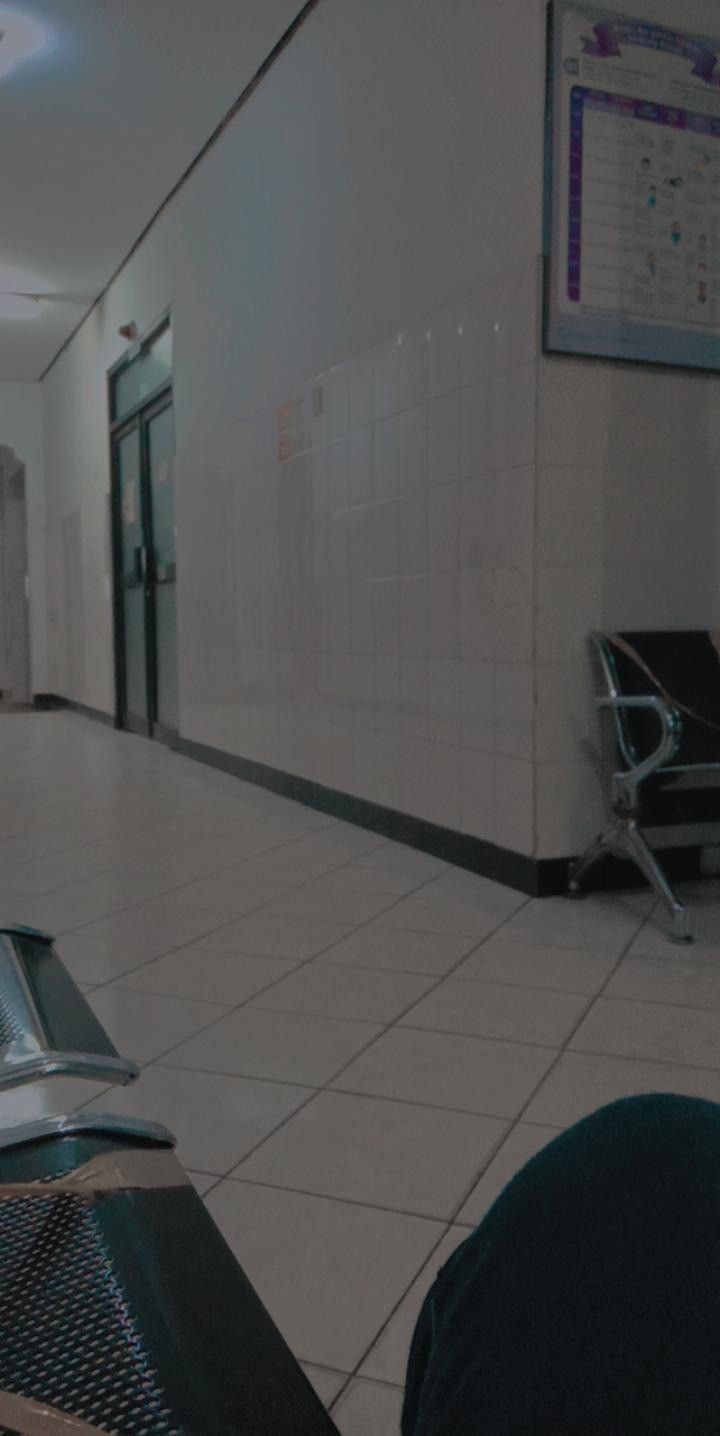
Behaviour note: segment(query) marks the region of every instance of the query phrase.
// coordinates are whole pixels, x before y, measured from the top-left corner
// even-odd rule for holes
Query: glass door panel
[[[146,613],[146,554],[144,526],[140,429],[138,425],[115,442],[115,476],[120,537],[119,551],[119,579],[122,603],[123,687],[121,706],[124,726],[149,731]]]

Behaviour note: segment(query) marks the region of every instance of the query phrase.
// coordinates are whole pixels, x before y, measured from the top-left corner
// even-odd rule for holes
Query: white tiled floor
[[[218,1223],[337,1421],[342,1436],[397,1436],[405,1360],[416,1314],[435,1273],[517,1170],[558,1131],[607,1101],[631,1093],[670,1089],[720,1100],[720,967],[720,889],[710,883],[693,891],[695,947],[674,948],[647,895],[539,902],[185,760],[161,748],[66,714],[0,716],[0,899],[7,919],[47,927],[58,935],[58,949],[117,1045],[145,1066],[139,1084],[120,1093],[65,1081],[17,1092],[0,1100],[0,1123],[83,1105],[150,1117],[176,1130],[180,1154]]]

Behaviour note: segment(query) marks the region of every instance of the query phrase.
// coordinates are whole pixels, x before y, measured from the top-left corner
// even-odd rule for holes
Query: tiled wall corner
[[[716,418],[719,381],[706,375],[545,355],[539,364],[538,407],[536,569],[537,598],[535,722],[537,857],[559,857],[581,852],[602,825],[604,815],[597,774],[599,742],[587,641],[592,629],[708,627],[720,622],[720,491],[716,480],[720,443]]]

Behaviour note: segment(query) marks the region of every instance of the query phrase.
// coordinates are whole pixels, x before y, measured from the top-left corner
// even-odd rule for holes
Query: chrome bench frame
[[[176,1137],[164,1126],[141,1119],[84,1110],[68,1114],[47,1117],[20,1123],[0,1129],[0,1151],[10,1150],[49,1138],[85,1134],[97,1134],[111,1138],[116,1137],[135,1139],[154,1147],[174,1149],[178,1143]]]
[[[580,881],[596,863],[608,854],[635,862],[671,917],[670,941],[680,944],[692,943],[686,906],[679,900],[642,832],[639,822],[639,789],[649,777],[661,773],[677,775],[707,773],[720,774],[720,764],[672,764],[682,737],[683,725],[680,710],[658,694],[632,696],[623,694],[618,687],[611,643],[605,634],[598,632],[591,634],[590,642],[601,689],[596,699],[597,709],[612,714],[616,747],[626,767],[612,773],[610,803],[612,818],[608,827],[571,866],[569,876],[569,896],[581,897]],[[637,757],[624,716],[631,709],[643,709],[657,715],[659,735],[657,748],[642,761]]]
[[[11,1040],[0,1046],[0,1091],[30,1082],[58,1075],[123,1085],[135,1081],[140,1072],[136,1063],[120,1056],[101,1028],[91,1009],[54,951],[52,937],[35,929],[6,924],[0,926],[0,1024],[12,1033]],[[32,981],[32,956],[27,953],[31,945],[60,969],[66,996],[72,1009],[65,1025],[57,1011],[45,1013]],[[62,1044],[58,1046],[56,1033],[65,1026]]]

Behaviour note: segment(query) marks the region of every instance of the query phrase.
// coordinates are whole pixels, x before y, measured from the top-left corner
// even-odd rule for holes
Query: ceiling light
[[[25,321],[37,319],[40,315],[42,306],[40,300],[27,295],[13,294],[0,294],[0,320]]]
[[[0,78],[8,75],[19,65],[36,56],[46,47],[47,41],[46,33],[39,23],[12,9],[0,5]]]

